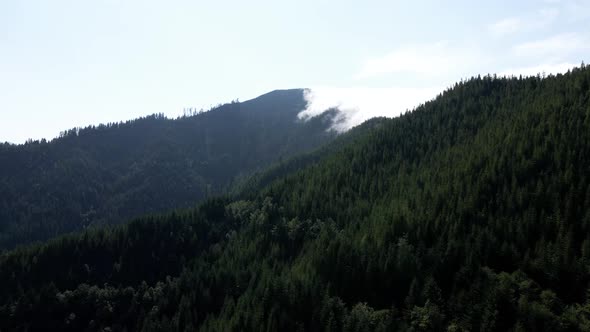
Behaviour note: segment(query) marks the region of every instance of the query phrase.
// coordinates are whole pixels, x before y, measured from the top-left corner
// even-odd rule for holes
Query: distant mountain
[[[0,248],[10,248],[16,244],[45,239],[89,226],[115,224],[136,216],[192,206],[206,197],[222,193],[234,181],[284,158],[313,149],[332,139],[336,134],[327,130],[331,123],[331,113],[303,122],[296,117],[306,106],[302,90],[277,90],[245,102],[232,102],[197,115],[171,120],[159,114],[126,122],[70,130],[51,142],[32,142],[22,145],[0,144]]]
[[[6,331],[350,331],[590,331],[590,67],[581,67],[565,75],[523,78],[478,77],[457,84],[439,97],[396,119],[375,119],[342,135],[316,153],[289,159],[246,182],[237,198],[209,198],[196,208],[156,217],[146,216],[120,226],[90,230],[0,254],[0,330]]]

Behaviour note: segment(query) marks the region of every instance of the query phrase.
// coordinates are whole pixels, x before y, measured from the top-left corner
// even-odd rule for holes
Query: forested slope
[[[246,102],[234,102],[217,107],[207,112],[172,120],[158,115],[121,123],[69,130],[53,141],[32,142],[22,145],[0,144],[0,249],[12,247],[16,244],[45,239],[68,232],[90,226],[119,223],[132,217],[192,206],[205,198],[222,193],[236,178],[244,177],[281,159],[316,148],[334,137],[334,133],[328,131],[333,113],[305,122],[298,119],[296,115],[306,107],[302,89],[275,91]]]
[[[583,67],[565,75],[516,79],[480,77],[456,84],[439,97],[398,118],[387,120],[356,133],[345,145],[293,172],[289,166],[268,176],[270,182],[260,190],[247,189],[240,199],[212,199],[195,209],[156,218],[142,218],[127,225],[73,235],[7,253],[0,258],[0,329],[39,331],[46,327],[63,330],[194,331],[388,331],[393,329],[416,331],[588,331],[590,327],[590,68]]]

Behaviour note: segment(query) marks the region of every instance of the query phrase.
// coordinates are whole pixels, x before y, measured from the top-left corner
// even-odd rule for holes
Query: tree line
[[[209,199],[194,209],[138,219],[121,226],[91,230],[5,253],[0,259],[0,329],[37,331],[46,328],[65,330],[170,331],[586,331],[590,330],[590,87],[590,69],[584,66],[562,75],[521,78],[476,77],[456,84],[433,100],[395,119],[378,119],[336,139],[322,156],[301,157],[288,161],[246,183],[237,195]]]

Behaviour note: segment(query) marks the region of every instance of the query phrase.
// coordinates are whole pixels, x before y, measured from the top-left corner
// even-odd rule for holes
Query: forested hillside
[[[5,253],[0,258],[0,330],[5,331],[194,331],[590,331],[590,68],[582,66],[565,75],[523,78],[478,77],[458,83],[440,96],[399,118],[374,121],[336,139],[337,148],[317,158],[295,160],[301,167],[284,164],[247,184],[241,197],[209,199],[195,209],[175,212],[165,216],[140,218],[122,226],[91,230]]]
[[[119,223],[132,217],[192,206],[203,199],[221,193],[238,178],[300,152],[311,150],[332,139],[335,134],[326,130],[331,126],[330,114],[303,123],[296,115],[306,107],[302,89],[275,91],[246,102],[233,102],[202,113],[173,120],[157,115],[126,122],[69,130],[53,141],[29,142],[23,145],[0,144],[0,250],[21,243],[44,239],[90,226]]]

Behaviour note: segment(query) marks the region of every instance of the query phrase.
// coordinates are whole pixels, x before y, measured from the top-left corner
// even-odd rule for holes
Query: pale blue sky
[[[559,72],[588,59],[590,48],[590,0],[489,1],[485,2],[463,1],[231,1],[19,0],[0,1],[0,141],[21,142],[28,138],[53,138],[62,130],[77,126],[123,120],[160,112],[173,116],[181,114],[184,107],[204,108],[235,99],[245,100],[277,88],[314,87],[309,114],[317,113],[324,106],[336,103],[351,110],[352,125],[374,115],[394,115],[427,99],[456,80],[480,73],[512,73]]]

